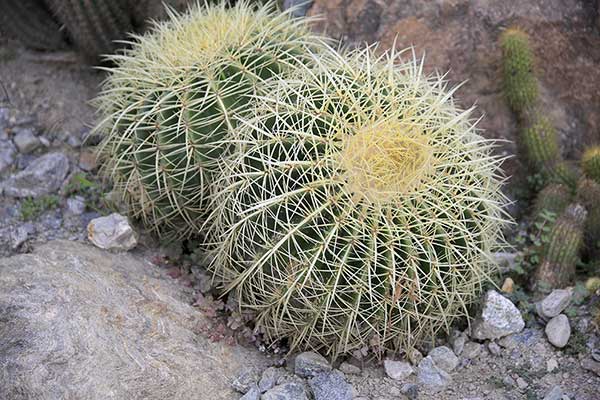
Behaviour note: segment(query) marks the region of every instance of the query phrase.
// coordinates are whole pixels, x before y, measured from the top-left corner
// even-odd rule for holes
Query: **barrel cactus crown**
[[[229,9],[224,3],[217,5],[196,5],[183,14],[170,11],[170,21],[156,24],[150,34],[135,37],[129,50],[110,58],[116,67],[109,70],[110,74],[97,101],[102,117],[96,129],[104,138],[100,146],[99,156],[103,165],[102,172],[113,181],[115,189],[122,195],[133,217],[140,218],[149,228],[162,235],[184,237],[198,230],[203,218],[206,198],[216,160],[227,149],[229,133],[236,129],[236,114],[247,111],[251,95],[260,94],[262,83],[270,78],[283,75],[295,66],[309,61],[308,53],[316,48],[321,39],[310,33],[307,20],[293,20],[289,14],[278,12],[275,4],[252,5],[247,1],[241,1]]]
[[[463,317],[495,267],[489,253],[503,244],[501,229],[505,220],[499,165],[502,161],[491,154],[494,143],[481,137],[469,118],[469,111],[461,111],[453,104],[452,95],[440,76],[426,76],[412,55],[404,62],[399,52],[376,56],[372,48],[342,55],[333,52],[320,58],[313,70],[301,69],[288,80],[275,82],[255,107],[252,117],[243,121],[239,134],[241,150],[223,162],[221,179],[215,187],[213,229],[217,246],[213,268],[225,291],[233,291],[242,308],[257,311],[257,326],[272,339],[288,337],[291,347],[320,349],[332,355],[349,352],[370,344],[382,351],[408,349],[442,329],[448,329],[455,318]]]

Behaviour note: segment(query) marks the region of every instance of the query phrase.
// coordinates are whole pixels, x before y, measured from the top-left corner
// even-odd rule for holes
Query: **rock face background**
[[[476,116],[485,115],[479,126],[485,128],[487,137],[508,139],[514,142],[517,136],[516,123],[501,94],[501,52],[497,42],[502,29],[516,24],[529,33],[537,61],[537,71],[542,88],[542,98],[549,116],[561,134],[563,151],[568,159],[578,159],[585,144],[600,141],[600,75],[600,35],[597,25],[597,3],[590,0],[431,0],[315,0],[309,14],[324,16],[318,27],[334,37],[342,39],[345,43],[357,45],[381,41],[380,50],[390,49],[395,43],[398,50],[414,45],[417,56],[425,55],[425,69],[429,71],[449,72],[447,79],[454,85],[466,81],[456,96],[464,108],[477,104]],[[512,175],[528,175],[525,167],[514,158],[507,163],[507,172]],[[506,144],[504,150],[514,155],[518,148],[513,144]]]
[[[188,305],[179,285],[160,276],[154,266],[131,254],[112,254],[86,245],[57,240],[37,248],[33,253],[0,260],[0,399],[7,399],[183,399],[235,399],[240,398],[228,387],[239,369],[265,368],[266,360],[260,353],[241,347],[214,343],[195,333],[195,328],[206,317]]]

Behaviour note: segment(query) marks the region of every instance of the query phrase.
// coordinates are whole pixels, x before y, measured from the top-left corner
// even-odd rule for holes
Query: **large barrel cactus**
[[[310,33],[307,20],[293,20],[288,13],[279,13],[274,3],[257,6],[241,0],[230,9],[224,4],[209,6],[196,5],[183,15],[171,11],[171,21],[157,24],[151,33],[136,38],[128,51],[111,57],[117,67],[112,69],[97,103],[104,117],[96,130],[105,138],[99,149],[104,174],[110,178],[128,205],[132,216],[138,217],[150,228],[160,234],[182,237],[197,232],[203,221],[206,195],[218,157],[232,144],[227,135],[236,129],[236,116],[248,110],[252,95],[260,94],[263,82],[275,76],[282,76],[297,65],[309,62],[309,51],[318,48],[319,38]]]
[[[273,82],[257,105],[252,117],[244,120],[238,133],[241,150],[222,162],[222,179],[215,185],[213,231],[216,244],[214,272],[225,291],[233,291],[242,308],[257,311],[257,326],[272,339],[289,337],[291,347],[321,349],[332,355],[349,352],[370,344],[380,351],[406,349],[450,327],[454,318],[463,317],[495,267],[490,254],[502,244],[505,199],[500,190],[499,159],[491,154],[494,143],[481,137],[470,121],[468,112],[457,109],[442,78],[423,75],[421,65],[411,57],[403,63],[398,52],[376,57],[372,48],[344,55],[328,54],[312,69],[301,69],[289,80]]]

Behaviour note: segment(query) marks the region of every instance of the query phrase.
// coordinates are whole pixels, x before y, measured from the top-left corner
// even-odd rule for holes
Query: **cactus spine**
[[[206,198],[218,158],[235,143],[227,136],[237,129],[235,115],[246,111],[253,95],[262,93],[261,85],[274,76],[284,75],[295,66],[308,62],[310,49],[317,49],[320,38],[310,33],[306,20],[294,20],[286,13],[279,13],[274,4],[255,6],[242,0],[230,9],[223,4],[204,7],[197,5],[182,15],[171,11],[171,21],[157,24],[153,32],[137,38],[124,54],[111,57],[117,67],[113,69],[97,102],[104,118],[96,130],[106,137],[100,147],[100,157],[103,162],[102,172],[110,178],[129,206],[132,216],[138,217],[151,229],[160,234],[175,236],[187,236],[198,231],[205,214]]]
[[[600,146],[594,146],[585,150],[581,160],[582,168],[584,172],[587,177],[592,179],[599,183],[600,183]]]
[[[312,70],[300,69],[287,80],[272,83],[250,117],[245,117],[238,134],[245,146],[222,163],[222,174],[214,195],[213,235],[218,246],[213,269],[224,290],[236,292],[241,307],[257,311],[257,325],[272,339],[288,337],[292,347],[321,349],[332,355],[349,352],[376,341],[378,351],[408,349],[441,330],[448,329],[455,318],[468,316],[467,305],[476,300],[483,284],[495,267],[490,254],[502,241],[505,198],[500,191],[499,160],[490,154],[493,142],[482,138],[469,121],[468,113],[455,108],[451,95],[440,78],[423,76],[421,65],[415,60],[403,61],[397,52],[376,57],[372,48],[343,55],[333,53],[321,56]]]

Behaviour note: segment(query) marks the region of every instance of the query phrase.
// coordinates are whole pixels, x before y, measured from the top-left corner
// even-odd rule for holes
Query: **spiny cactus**
[[[562,213],[571,202],[573,196],[571,190],[565,184],[554,183],[548,185],[538,193],[537,197],[536,197],[533,209],[533,219],[538,221],[542,218],[544,214],[550,213],[557,217]]]
[[[539,115],[534,118],[536,120],[531,125],[523,129],[521,135],[524,147],[529,161],[537,171],[543,171],[560,159],[560,154],[558,138],[554,126],[545,118]]]
[[[581,160],[582,168],[584,172],[587,177],[592,179],[599,183],[600,183],[600,146],[594,146],[585,150]]]
[[[542,260],[536,272],[534,286],[539,287],[546,286],[550,288],[560,288],[568,285],[575,273],[575,266],[579,257],[579,252],[582,246],[583,238],[583,232],[587,213],[584,207],[579,204],[575,203],[568,206],[562,215],[558,219],[550,232],[548,243],[544,246]]]
[[[349,352],[370,344],[381,351],[407,349],[440,331],[449,329],[454,318],[468,316],[468,305],[477,299],[483,284],[495,268],[491,253],[503,242],[501,233],[505,216],[502,207],[506,200],[500,190],[499,159],[491,154],[494,143],[481,137],[469,119],[469,111],[457,110],[442,78],[425,76],[417,60],[404,61],[397,52],[375,57],[371,48],[340,56],[332,51],[316,60],[314,69],[299,69],[291,78],[272,83],[250,117],[244,119],[238,134],[243,147],[222,163],[222,177],[214,186],[212,227],[215,243],[219,243],[212,268],[224,291],[234,291],[241,307],[257,311],[257,326],[272,339],[289,337],[291,347],[321,349],[332,355]]]
[[[58,24],[52,17],[41,0],[2,0],[0,3],[0,30],[9,36],[17,39],[25,45],[34,49],[43,50],[57,50],[65,47],[66,43],[61,32]]]
[[[531,108],[537,103],[538,95],[538,84],[534,72],[534,58],[529,44],[528,35],[518,28],[510,28],[503,32],[500,39],[503,56],[503,77],[504,91],[508,104],[517,115]]]
[[[228,135],[237,129],[235,116],[249,109],[250,96],[263,93],[261,87],[264,81],[286,73],[297,65],[309,62],[309,51],[318,49],[321,39],[309,32],[307,20],[293,20],[288,13],[280,13],[273,3],[253,6],[244,0],[229,9],[223,4],[205,7],[197,4],[182,15],[172,11],[170,21],[157,24],[153,32],[137,38],[124,54],[110,57],[117,67],[112,69],[97,103],[104,117],[96,130],[105,137],[100,147],[100,158],[103,164],[102,172],[110,178],[129,206],[132,216],[141,218],[147,226],[160,234],[183,236],[198,232],[204,214],[205,200],[216,162],[222,152],[234,144]]]
[[[591,179],[584,178],[579,181],[577,192],[577,198],[585,207],[588,213],[585,228],[585,237],[588,250],[592,256],[597,256],[600,249],[600,184]]]

